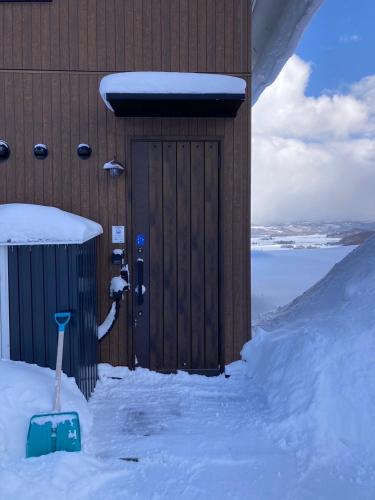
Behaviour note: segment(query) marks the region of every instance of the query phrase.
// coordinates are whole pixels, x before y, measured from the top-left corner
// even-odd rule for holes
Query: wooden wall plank
[[[225,4],[227,0],[216,0],[216,33],[215,44],[216,52],[215,71],[219,73],[225,73],[225,47],[226,41],[225,34]]]
[[[14,45],[13,34],[13,5],[6,4],[0,7],[3,12],[3,23],[2,40],[4,68],[9,69],[13,67],[14,56],[14,52],[15,52],[21,49],[19,45]]]
[[[79,35],[80,31],[79,20],[79,2],[76,0],[68,0],[68,12],[69,34],[68,46],[69,48],[69,67],[70,71],[77,71],[79,68]]]
[[[97,13],[96,22],[96,29],[97,49],[96,54],[97,56],[96,69],[103,69],[107,67],[106,62],[107,51],[106,26],[106,13],[107,15],[106,3],[101,0],[96,0],[96,9]],[[126,26],[125,28],[125,34],[126,32]]]
[[[172,22],[171,15],[171,2],[168,0],[161,0],[161,71],[171,71],[171,26]]]
[[[3,138],[7,140],[11,148],[11,156],[4,166],[6,165],[6,178],[7,188],[5,201],[13,200],[16,201],[16,186],[17,182],[16,179],[17,171],[15,167],[17,159],[15,155],[16,131],[15,121],[16,109],[15,111],[14,90],[14,75],[11,73],[3,73],[4,89],[4,93],[6,97],[4,100],[5,115],[0,120],[2,123],[1,128],[4,133]]]
[[[79,26],[78,39],[78,68],[83,69],[88,69],[88,0],[80,0],[77,2],[78,10],[78,22]]]
[[[133,0],[125,0],[125,11],[124,15],[125,17],[124,21],[125,31],[125,68],[134,68],[134,9]]]
[[[152,28],[152,38],[153,42],[152,47],[153,48],[152,55],[153,71],[157,70],[162,68],[162,44],[161,21],[161,0],[154,0],[152,3],[152,17],[153,21]]]
[[[104,68],[106,68],[110,71],[114,71],[116,67],[116,47],[115,40],[116,42],[115,29],[115,0],[106,0],[105,4],[106,12],[105,23],[106,21],[106,58]]]
[[[1,68],[5,67],[4,64],[4,25],[5,9],[0,9],[0,66]]]
[[[142,5],[142,1],[134,2],[133,10],[134,16],[133,20],[134,26],[133,38],[134,48],[134,69],[138,71],[143,69],[143,59],[142,61],[143,53],[143,26]]]
[[[60,57],[59,70],[69,70],[70,64],[69,56],[71,51],[69,50],[70,44],[70,31],[74,28],[70,26],[69,19],[69,3],[67,0],[62,2],[58,2],[59,10],[59,30],[60,52]]]
[[[63,163],[62,159],[61,136],[62,123],[61,122],[61,87],[60,89],[61,82],[58,74],[52,74],[50,78],[51,90],[51,122],[52,136],[51,140],[52,154],[52,168],[51,172],[52,182],[52,193],[51,197],[52,205],[60,207],[62,204],[62,193],[61,170]]]
[[[116,47],[115,54],[115,67],[116,71],[120,71],[124,70],[125,66],[125,33],[124,29],[125,7],[125,2],[122,0],[115,0],[115,37],[116,35],[115,43]]]
[[[50,17],[51,5],[47,5],[47,8],[40,8],[40,21],[41,37],[40,41],[41,59],[41,68],[47,70],[51,69],[51,19]]]
[[[14,75],[14,93],[18,96],[22,95],[24,99],[14,99],[15,122],[17,125],[15,129],[15,157],[17,169],[14,173],[14,178],[16,182],[16,200],[19,202],[33,203],[34,199],[36,178],[37,174],[32,151],[34,134],[33,125],[32,108],[33,97],[32,74],[26,74],[24,75]],[[26,167],[27,159],[30,159],[28,163],[29,168]]]
[[[21,68],[22,66],[23,49],[22,38],[22,34],[20,28],[22,25],[22,9],[20,4],[13,5],[12,21],[13,25],[12,29],[13,37],[13,47],[17,50],[14,50],[13,55],[13,59],[12,64],[17,68]]]
[[[180,51],[180,41],[179,37],[180,21],[180,11],[179,13],[180,6],[178,0],[171,3],[170,8],[170,16],[171,20],[170,27],[170,43],[171,47],[170,58],[170,71],[179,71],[180,63],[179,57]]]
[[[189,15],[188,0],[179,0],[180,13],[179,20],[179,71],[184,72],[189,71],[189,22],[188,24]]]
[[[42,77],[41,73],[36,73],[32,75],[32,109],[30,115],[33,121],[33,146],[40,143],[46,144],[48,148],[47,142],[43,136],[43,119],[42,96]],[[37,204],[43,204],[44,199],[43,190],[43,185],[44,171],[46,167],[46,163],[48,160],[42,160],[34,158],[35,172],[34,199],[31,201]]]
[[[53,140],[52,129],[53,125],[52,106],[52,95],[51,76],[48,72],[41,75],[41,85],[40,89],[42,98],[42,116],[41,137],[43,137],[43,142],[49,147],[49,154],[46,160],[43,161],[43,203],[49,202],[46,200],[53,200],[53,173],[54,153],[55,155]]]
[[[41,45],[41,34],[40,25],[41,19],[40,17],[41,13],[40,4],[33,3],[31,6],[31,13],[32,35],[32,68],[36,68],[41,69],[41,52],[42,54]],[[38,26],[38,29],[35,29],[35,26]]]
[[[198,4],[199,9],[198,12],[198,28],[197,35],[198,57],[198,62],[197,71],[202,72],[207,72],[207,59],[208,45],[207,26],[212,24],[211,22],[207,22],[207,0],[200,0]],[[210,12],[210,17],[212,14]]]
[[[234,0],[225,0],[224,11],[224,66],[225,72],[229,73],[233,70],[234,66],[234,39],[235,33],[234,18]]]
[[[60,44],[61,46],[60,37],[60,11],[59,6],[57,2],[53,2],[50,7],[50,42],[49,40],[51,58],[50,56],[50,68],[60,67]],[[31,66],[24,63],[24,69]]]
[[[188,44],[189,50],[189,72],[196,72],[198,65],[198,50],[201,50],[198,47],[198,5],[197,0],[189,0],[188,5],[189,9],[188,14],[188,20],[187,18],[189,33],[189,40]]]

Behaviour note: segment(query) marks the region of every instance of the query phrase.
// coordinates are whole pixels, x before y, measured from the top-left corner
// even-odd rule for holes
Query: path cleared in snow
[[[93,436],[87,452],[103,459],[122,463],[128,474],[112,483],[110,496],[105,483],[103,490],[95,493],[96,498],[123,499],[125,490],[129,498],[152,499],[229,499],[270,500],[365,499],[371,499],[368,489],[345,477],[345,472],[326,469],[309,470],[291,452],[272,441],[264,424],[267,406],[260,395],[253,389],[244,369],[244,362],[237,362],[229,367],[231,378],[194,376],[183,373],[176,375],[162,375],[140,369],[132,372],[126,369],[102,370],[102,378],[89,405],[94,415]],[[120,380],[106,378],[105,372],[124,377]],[[137,459],[139,462],[128,462],[121,459]]]
[[[82,453],[60,452],[37,458],[24,459],[6,454],[0,455],[0,500],[93,500],[120,500],[128,499],[153,500],[373,500],[373,491],[366,478],[356,477],[340,463],[327,467],[317,466],[310,468],[283,443],[272,441],[269,429],[266,425],[269,409],[249,378],[245,362],[238,362],[229,366],[231,378],[194,376],[181,373],[174,375],[161,375],[141,369],[131,372],[125,368],[101,367],[102,377],[89,404],[93,417],[93,427],[85,436],[85,446]],[[9,440],[19,440],[19,434],[9,435]],[[113,379],[108,375],[124,378]]]
[[[127,477],[123,486],[132,498],[189,499],[256,499],[283,498],[287,494],[296,464],[293,458],[275,446],[257,426],[257,418],[254,414],[254,402],[258,410],[261,406],[256,395],[243,392],[243,384],[234,383],[235,375],[228,379],[223,376],[212,378],[184,374],[172,375],[162,375],[139,369],[134,372],[122,369],[123,380],[102,379],[99,384],[89,405],[94,415],[93,438],[88,451],[103,459],[138,459],[140,462],[128,462],[124,467],[132,469],[132,478]],[[120,489],[111,493],[111,498],[122,498]]]

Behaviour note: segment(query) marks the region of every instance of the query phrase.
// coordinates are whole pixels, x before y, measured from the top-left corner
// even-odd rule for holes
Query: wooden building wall
[[[132,137],[175,138],[218,138],[221,142],[221,258],[221,312],[224,361],[228,362],[238,357],[240,349],[249,336],[249,291],[250,173],[250,100],[243,104],[236,119],[163,119],[117,118],[106,109],[98,93],[99,80],[106,74],[117,71],[142,70],[193,71],[231,74],[245,79],[250,90],[250,0],[54,0],[50,3],[0,3],[0,137],[11,145],[11,158],[0,166],[0,203],[20,202],[53,205],[95,220],[103,225],[105,235],[100,239],[99,258],[99,301],[100,319],[104,319],[109,305],[108,286],[111,277],[119,270],[110,264],[111,242],[111,225],[130,226],[131,168],[130,141]],[[115,364],[131,364],[132,340],[127,301],[125,300],[118,327],[101,343],[101,360]],[[115,156],[127,166],[127,173],[118,179],[110,178],[100,167]],[[49,148],[49,157],[43,161],[34,159],[32,151],[35,143],[46,143]],[[89,160],[81,161],[76,154],[77,144],[87,142],[92,146],[93,154]]]

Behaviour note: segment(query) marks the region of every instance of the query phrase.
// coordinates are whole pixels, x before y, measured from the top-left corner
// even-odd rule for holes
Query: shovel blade
[[[79,416],[77,412],[65,412],[61,413],[43,414],[31,416],[27,438],[26,457],[37,457],[58,451],[76,452],[81,450],[81,440]]]

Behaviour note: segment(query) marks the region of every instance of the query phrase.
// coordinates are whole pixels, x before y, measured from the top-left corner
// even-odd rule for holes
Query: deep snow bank
[[[0,461],[25,457],[26,440],[30,417],[34,414],[50,412],[53,406],[54,392],[55,372],[50,369],[19,362],[0,360]],[[61,401],[62,411],[75,411],[79,412],[83,442],[91,426],[91,418],[85,398],[79,390],[73,378],[69,378],[63,374],[62,378]]]
[[[271,431],[285,446],[295,448],[302,457],[314,458],[320,461],[345,456],[375,462],[375,434],[372,429],[375,418],[375,237],[355,250],[334,267],[322,280],[290,304],[286,306],[268,320],[257,326],[255,339],[244,346],[242,356],[247,361],[248,373],[254,383],[264,392],[270,407],[268,422]]]

